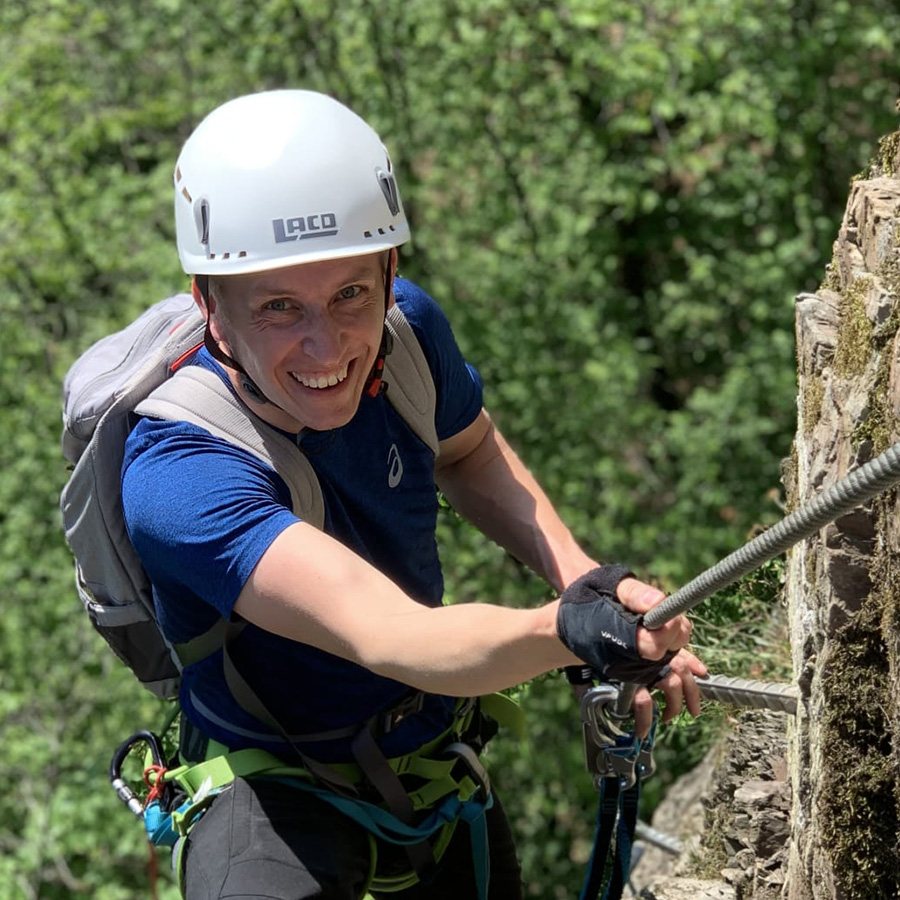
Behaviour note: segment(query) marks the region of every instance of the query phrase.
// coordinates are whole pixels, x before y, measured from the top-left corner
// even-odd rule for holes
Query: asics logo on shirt
[[[398,486],[403,476],[403,464],[396,444],[392,444],[389,451],[388,458],[389,471],[388,472],[388,486],[393,489]]]

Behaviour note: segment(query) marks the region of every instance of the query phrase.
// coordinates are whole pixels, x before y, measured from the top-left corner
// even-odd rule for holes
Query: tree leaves
[[[92,2],[33,1],[0,6],[0,417],[0,574],[6,589],[0,603],[0,717],[6,790],[0,797],[0,897],[136,897],[144,878],[140,830],[104,785],[106,760],[119,741],[160,714],[87,627],[73,589],[55,501],[66,474],[57,450],[61,375],[79,350],[153,301],[186,286],[173,247],[170,177],[179,146],[204,114],[233,95],[295,85],[333,93],[372,122],[390,148],[414,232],[400,269],[432,292],[446,308],[461,344],[485,377],[488,407],[586,545],[602,560],[621,559],[674,587],[737,546],[751,526],[781,516],[771,499],[794,429],[793,295],[820,281],[853,173],[862,169],[879,135],[894,128],[896,89],[892,37],[900,28],[895,4],[756,0],[519,2],[468,0],[322,3],[315,0]],[[526,698],[536,726],[529,748],[497,744],[493,752],[520,842],[531,896],[574,895],[593,792],[579,762],[577,715],[563,686],[545,678]],[[439,525],[450,598],[538,603],[548,590],[449,512]]]

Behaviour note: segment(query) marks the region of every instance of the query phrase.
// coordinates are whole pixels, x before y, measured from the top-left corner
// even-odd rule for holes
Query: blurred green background
[[[134,729],[157,726],[165,710],[141,690],[90,629],[75,595],[69,557],[61,537],[56,497],[67,474],[58,448],[61,378],[78,351],[152,302],[187,286],[174,249],[170,186],[179,145],[207,112],[233,95],[285,86],[320,89],[345,102],[377,127],[392,153],[415,239],[401,253],[401,273],[425,286],[445,307],[465,352],[485,376],[487,404],[504,432],[545,486],[580,539],[600,560],[622,560],[671,590],[741,544],[751,530],[781,518],[780,460],[788,454],[796,418],[792,296],[822,280],[853,174],[863,169],[880,135],[896,128],[898,10],[894,0],[559,0],[340,0],[142,0],[5,0],[0,7],[0,782],[0,900],[149,897],[142,830],[108,788],[105,775],[111,750]],[[532,726],[527,745],[498,738],[489,757],[519,838],[529,897],[575,897],[593,828],[594,793],[582,764],[577,710],[562,679],[547,675],[522,694]],[[699,644],[716,670],[745,675],[783,673],[785,654],[769,624],[777,602],[778,566],[702,612]],[[439,526],[450,599],[536,604],[548,590],[448,511]],[[702,751],[713,725],[668,728],[648,804]],[[163,875],[162,896],[176,894]]]

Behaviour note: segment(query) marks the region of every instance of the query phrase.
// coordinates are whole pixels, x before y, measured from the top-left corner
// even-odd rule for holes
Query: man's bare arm
[[[570,582],[599,564],[581,549],[540,486],[491,421],[483,409],[476,421],[442,445],[436,469],[436,481],[457,511],[561,592]],[[686,705],[693,715],[699,715],[700,697],[693,675],[706,675],[706,666],[691,653],[683,649],[671,662],[671,671],[658,685],[666,697],[665,720],[671,719]],[[618,585],[617,598],[634,613],[644,613],[664,599],[662,591],[634,578],[626,578]],[[636,728],[639,733],[646,733],[650,726],[651,710],[649,693],[642,690],[635,697]],[[639,627],[638,644],[642,657],[656,658],[648,646],[655,634]],[[669,623],[686,635],[682,647],[690,635],[690,624],[684,616]]]
[[[558,600],[534,609],[509,609],[486,603],[430,608],[414,601],[385,576],[335,539],[305,523],[297,523],[284,530],[265,552],[246,583],[235,605],[235,612],[264,629],[316,647],[362,665],[372,671],[426,691],[457,696],[474,696],[510,687],[551,669],[580,662],[560,641],[556,628]],[[653,633],[643,629],[638,651],[648,658],[659,658],[668,650],[682,646],[688,639],[677,623]]]

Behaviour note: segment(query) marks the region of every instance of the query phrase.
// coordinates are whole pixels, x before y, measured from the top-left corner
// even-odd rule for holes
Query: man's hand
[[[708,675],[707,667],[695,655],[684,648],[690,639],[694,627],[686,616],[680,615],[659,629],[652,631],[642,627],[638,627],[638,652],[653,659],[654,654],[677,647],[678,651],[653,687],[662,691],[666,700],[662,721],[668,722],[680,713],[684,707],[695,717],[700,714],[700,693],[694,677]],[[666,598],[662,591],[633,577],[625,577],[618,585],[616,595],[627,608],[638,614],[644,614]],[[633,710],[637,735],[644,736],[649,732],[652,720],[652,699],[648,690],[640,689],[635,694]]]
[[[694,654],[683,648],[690,641],[693,625],[685,615],[679,615],[659,629],[652,631],[643,627],[638,627],[637,646],[640,655],[652,659],[675,648],[679,651],[668,663],[668,671],[663,670],[662,676],[652,687],[663,692],[666,702],[662,722],[668,722],[686,707],[695,718],[700,712],[700,693],[694,676],[702,677],[708,674],[707,668]],[[627,577],[620,581],[616,591],[617,598],[633,613],[644,614],[665,599],[663,592],[633,577]],[[652,715],[652,700],[647,690],[640,690],[635,694],[634,711],[637,734],[642,736],[649,731]]]
[[[593,570],[569,585],[562,595],[558,613],[557,628],[561,641],[575,654],[589,664],[603,677],[661,689],[667,701],[663,721],[669,721],[686,706],[693,715],[699,715],[701,697],[693,676],[706,674],[706,668],[697,657],[683,649],[690,639],[692,625],[685,616],[678,616],[652,632],[642,626],[642,615],[664,599],[663,592],[637,579],[622,566],[605,566]],[[641,736],[648,734],[652,719],[652,701],[645,687],[635,694],[634,711],[636,732]]]

